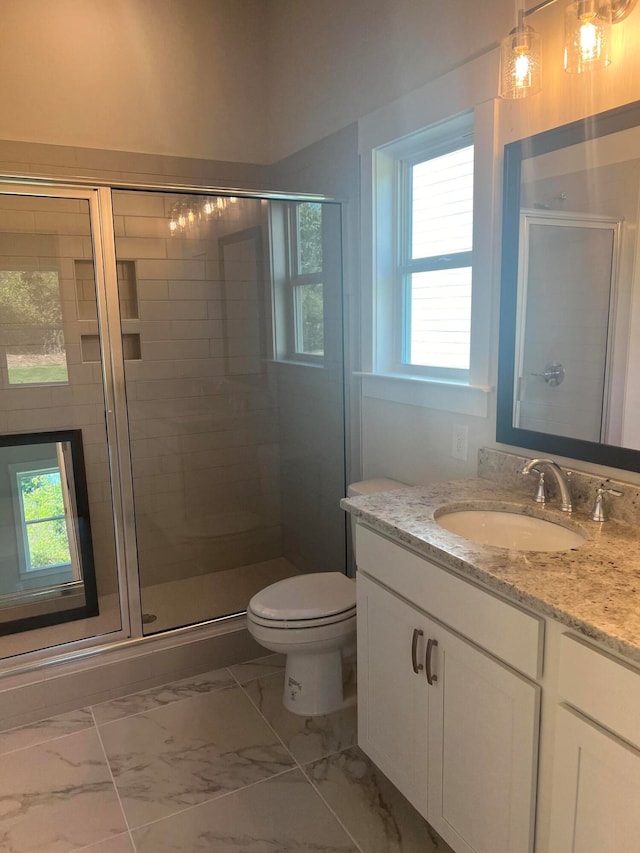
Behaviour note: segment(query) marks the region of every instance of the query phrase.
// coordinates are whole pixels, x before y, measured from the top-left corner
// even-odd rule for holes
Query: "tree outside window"
[[[26,270],[0,270],[0,325],[8,369],[8,381],[10,385],[66,383],[68,379],[58,274],[54,271]]]
[[[291,281],[293,297],[294,331],[294,342],[295,354],[320,358],[324,356],[324,303],[323,282],[322,207],[321,203],[302,202],[295,205],[294,214],[294,226],[292,237],[292,272]]]

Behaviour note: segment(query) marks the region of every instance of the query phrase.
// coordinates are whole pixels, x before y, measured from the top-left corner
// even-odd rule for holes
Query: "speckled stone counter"
[[[341,506],[371,528],[439,564],[473,580],[542,615],[551,617],[640,664],[640,531],[637,525],[611,519],[603,524],[592,522],[584,511],[575,512],[570,518],[548,504],[544,508],[534,503],[529,495],[502,486],[490,480],[477,478],[406,488],[364,497],[344,499]],[[554,521],[565,526],[579,527],[589,538],[578,549],[556,552],[521,551],[476,544],[441,528],[434,518],[445,504],[448,510],[470,501],[483,503],[485,508],[506,509],[525,506],[527,514]]]

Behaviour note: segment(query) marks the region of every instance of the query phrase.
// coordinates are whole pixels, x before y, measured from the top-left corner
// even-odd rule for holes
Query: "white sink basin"
[[[524,514],[515,507],[512,511],[501,509],[473,508],[457,508],[449,510],[445,506],[436,516],[437,523],[444,529],[479,544],[496,546],[508,549],[527,551],[560,551],[578,548],[589,538],[578,526],[573,524],[569,527],[544,519]]]

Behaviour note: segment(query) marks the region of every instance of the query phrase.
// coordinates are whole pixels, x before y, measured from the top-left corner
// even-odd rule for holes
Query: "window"
[[[61,306],[60,286],[57,272],[33,270],[0,270],[0,326],[6,359],[8,385],[21,385],[67,383],[68,376]]]
[[[71,559],[67,533],[60,470],[56,467],[48,467],[16,474],[26,555],[26,568],[27,572],[61,567],[70,565]]]
[[[69,577],[61,576],[60,580],[72,580],[72,551],[75,547],[74,536],[70,537],[67,522],[67,514],[61,469],[56,459],[50,459],[10,466],[12,472],[16,523],[18,528],[18,540],[21,559],[21,575],[28,576],[37,573],[66,571]]]
[[[400,371],[418,372],[437,377],[463,379],[468,378],[470,350],[473,208],[473,170],[474,146],[466,144],[443,144],[425,156],[424,151],[397,161],[398,176],[397,211],[399,227],[398,263],[396,274],[396,356]]]
[[[487,268],[488,242],[473,246],[474,233],[487,234],[483,222],[473,222],[474,188],[490,189],[492,172],[489,168],[486,179],[473,168],[478,155],[474,142],[474,113],[462,114],[372,149],[371,193],[373,214],[371,235],[372,289],[371,365],[366,393],[388,394],[392,380],[422,379],[431,380],[430,400],[431,406],[440,407],[435,401],[433,383],[457,386],[458,390],[487,387],[477,381],[484,376],[477,336],[479,325],[488,315],[481,300],[475,299],[472,310],[472,267]],[[363,195],[367,194],[367,174],[362,172]],[[366,277],[369,261],[365,254],[361,264]],[[484,139],[488,129],[480,122],[480,138]],[[475,339],[472,346],[471,322],[475,324]],[[492,222],[492,209],[487,209],[487,222]],[[364,347],[369,344],[364,330]]]
[[[325,369],[343,363],[342,285],[342,209],[340,203],[314,200],[271,200],[268,207],[269,259],[271,278],[271,335],[266,348],[276,361],[302,365],[316,369]]]
[[[294,356],[318,359],[324,355],[324,304],[323,281],[322,214],[321,203],[301,202],[293,205],[290,209],[289,227],[290,231],[290,279],[292,303],[293,329],[292,339]]]

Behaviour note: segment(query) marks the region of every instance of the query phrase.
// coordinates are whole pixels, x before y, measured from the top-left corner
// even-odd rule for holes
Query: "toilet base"
[[[337,649],[315,654],[302,654],[288,653],[286,661],[283,698],[285,708],[295,714],[305,716],[318,716],[332,713],[355,703],[355,692],[351,695],[345,695],[343,684],[343,666],[341,649]]]

